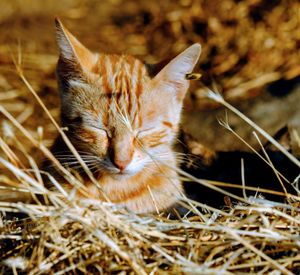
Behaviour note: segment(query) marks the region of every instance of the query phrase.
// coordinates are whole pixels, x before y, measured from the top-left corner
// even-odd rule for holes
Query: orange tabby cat
[[[60,53],[57,70],[61,95],[61,114],[62,126],[68,128],[66,134],[94,175],[106,196],[112,202],[121,204],[138,213],[149,212],[166,209],[176,202],[182,191],[181,182],[176,172],[169,167],[176,167],[176,156],[173,150],[172,145],[178,129],[183,100],[189,86],[189,81],[185,79],[185,75],[193,70],[201,51],[200,44],[194,44],[175,58],[160,71],[155,77],[151,78],[144,63],[129,55],[113,55],[93,53],[85,47],[57,20],[56,22],[58,42]],[[52,147],[52,152],[63,165],[74,169],[80,172],[82,168],[59,136]],[[90,191],[90,196],[105,201],[103,194],[90,181],[86,180],[85,184]],[[58,178],[58,174],[53,168],[45,167],[51,174]]]

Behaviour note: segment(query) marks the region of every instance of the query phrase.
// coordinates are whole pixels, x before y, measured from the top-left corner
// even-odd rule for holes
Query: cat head
[[[153,165],[153,157],[165,160],[172,154],[171,147],[177,132],[183,100],[189,86],[189,81],[185,79],[185,75],[191,72],[198,60],[202,48],[198,43],[191,46],[172,60],[157,74],[153,77],[149,76],[145,64],[130,55],[113,55],[93,53],[80,43],[60,22],[56,19],[57,37],[60,55],[57,67],[57,72],[61,95],[61,115],[63,127],[68,127],[68,135],[75,147],[86,156],[87,164],[93,163],[94,167],[102,172],[112,176],[121,175],[125,177],[135,175],[145,167]]]

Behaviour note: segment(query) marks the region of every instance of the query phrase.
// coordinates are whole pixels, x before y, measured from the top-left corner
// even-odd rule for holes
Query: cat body
[[[101,200],[106,200],[126,206],[131,210],[138,213],[159,211],[168,208],[176,202],[182,193],[182,186],[174,167],[176,167],[176,155],[172,148],[174,140],[177,134],[183,100],[190,82],[184,76],[192,71],[199,57],[201,49],[200,44],[195,44],[176,57],[155,76],[151,78],[148,73],[145,64],[130,55],[113,55],[93,53],[85,47],[57,20],[56,25],[60,55],[57,67],[57,72],[61,97],[61,125],[67,129],[66,134],[93,174],[99,184],[100,189],[81,172],[82,168],[60,136],[57,138],[51,150],[54,156],[66,167],[74,169],[81,173],[86,187],[88,188],[90,197]],[[59,179],[59,173],[46,165],[45,169],[55,177]],[[74,187],[66,182],[64,186],[69,190]]]

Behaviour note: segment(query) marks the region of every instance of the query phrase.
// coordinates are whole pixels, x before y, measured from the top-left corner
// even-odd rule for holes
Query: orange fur
[[[62,124],[69,129],[67,135],[95,176],[109,200],[116,203],[121,204],[138,213],[166,209],[177,201],[182,191],[181,183],[177,174],[171,167],[176,167],[176,156],[172,148],[173,142],[177,132],[184,95],[186,94],[189,84],[184,75],[190,73],[198,60],[200,53],[200,45],[196,43],[171,61],[153,79],[149,76],[146,67],[140,60],[128,55],[118,55],[94,54],[85,47],[68,31],[57,21],[58,44],[60,49],[60,56],[57,68],[62,100]],[[52,149],[52,153],[60,160],[62,164],[74,169],[81,173],[80,167],[59,136]],[[104,200],[103,194],[89,181],[85,179],[85,184],[90,191],[90,196],[100,200]],[[63,151],[64,158],[60,157]]]

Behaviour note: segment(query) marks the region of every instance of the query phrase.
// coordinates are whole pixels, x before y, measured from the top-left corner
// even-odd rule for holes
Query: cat
[[[61,100],[61,126],[67,129],[66,134],[92,172],[100,186],[101,191],[88,178],[82,170],[78,162],[60,136],[55,141],[51,149],[53,154],[63,166],[76,170],[82,176],[91,198],[98,199],[102,201],[108,200],[126,207],[131,211],[138,213],[161,211],[169,208],[177,202],[183,191],[182,184],[176,171],[172,168],[177,166],[176,155],[173,149],[173,144],[178,131],[183,102],[189,86],[189,81],[184,77],[193,71],[201,52],[200,44],[194,44],[173,59],[153,77],[148,73],[146,64],[130,55],[124,55],[93,53],[82,44],[56,19],[57,40],[60,54],[57,66],[57,74]],[[56,169],[48,163],[44,169],[53,176],[61,181],[62,177]],[[65,182],[64,187],[71,191],[73,186]],[[77,197],[84,196],[77,190]]]

